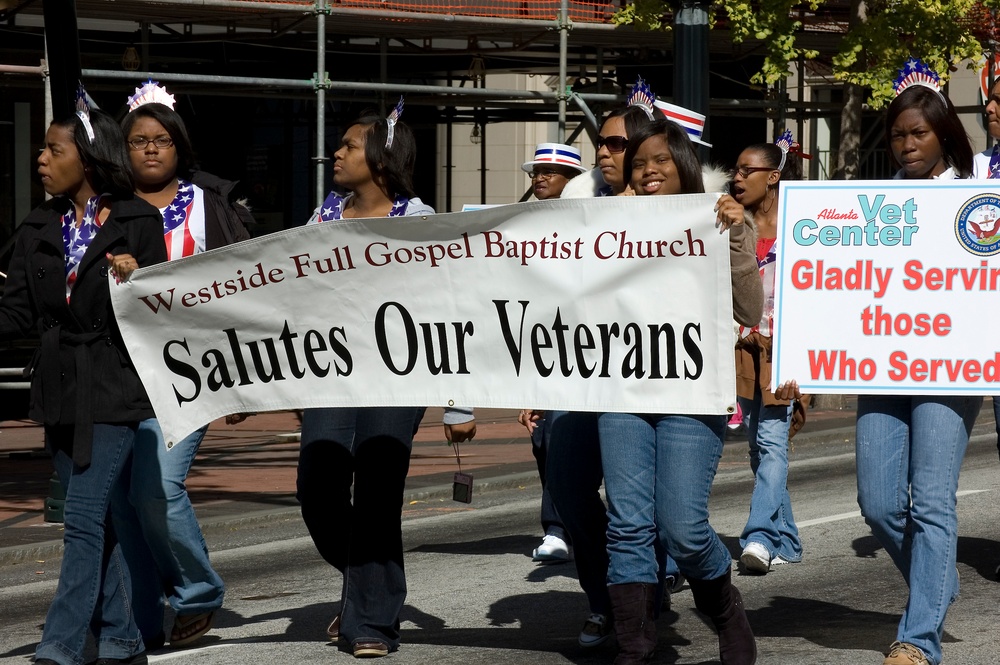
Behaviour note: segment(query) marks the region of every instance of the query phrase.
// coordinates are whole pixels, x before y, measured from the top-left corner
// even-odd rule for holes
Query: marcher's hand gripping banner
[[[116,314],[130,354],[148,392],[168,443],[225,414],[295,408],[351,406],[464,406],[706,414],[724,414],[734,403],[733,335],[728,237],[715,227],[714,194],[532,202],[461,214],[340,221],[302,227],[135,272],[129,283],[111,286]]]
[[[780,191],[778,274],[775,305],[776,345],[773,377],[776,384],[795,379],[805,393],[916,394],[990,394],[1000,389],[1000,349],[992,334],[1000,323],[996,306],[1000,292],[1000,191],[990,180],[915,181],[895,180],[846,182],[783,182]]]

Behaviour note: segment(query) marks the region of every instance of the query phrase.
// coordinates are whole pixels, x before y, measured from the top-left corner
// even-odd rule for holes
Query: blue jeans
[[[599,433],[609,517],[608,537],[609,565],[608,584],[656,583],[659,579],[658,547],[675,559],[680,570],[688,579],[709,580],[722,576],[732,567],[730,554],[708,521],[708,499],[722,450],[726,416],[700,416],[606,413],[599,416]]]
[[[350,644],[360,640],[379,640],[393,650],[399,646],[399,617],[406,595],[401,527],[402,502],[413,437],[423,412],[420,408],[312,408],[304,411],[297,481],[297,494],[304,521],[319,552],[325,560],[343,573],[340,636]]]
[[[542,488],[541,513],[541,522],[543,533],[548,533],[552,527],[565,531],[546,484],[546,471],[548,447],[550,438],[546,433],[545,422],[544,418],[537,422],[531,436],[532,450],[536,463]]]
[[[112,509],[123,552],[130,569],[134,571],[132,583],[136,620],[145,641],[150,641],[162,632],[164,612],[163,598],[165,593],[176,615],[190,615],[217,610],[222,606],[225,588],[223,582],[211,565],[206,544],[184,483],[208,427],[204,427],[167,449],[157,420],[153,418],[139,423],[127,486],[127,495],[120,495],[113,501]]]
[[[123,471],[132,452],[135,427],[124,425],[94,424],[91,464],[84,468],[74,465],[71,455],[72,426],[46,427],[46,442],[53,456],[54,465],[66,492],[64,515],[63,556],[57,590],[46,617],[41,641],[35,652],[35,659],[47,658],[63,665],[80,665],[83,661],[88,629],[96,636],[99,657],[125,659],[144,651],[142,639],[134,620],[130,597],[131,580],[113,529],[110,524],[109,510],[112,490],[124,482]]]
[[[587,597],[591,612],[610,615],[611,609],[607,588],[608,557],[606,536],[608,520],[606,507],[599,494],[603,476],[597,428],[599,414],[577,412],[553,411],[547,413],[544,434],[547,438],[546,486],[565,529],[574,545],[574,559],[580,585]]]
[[[941,641],[947,609],[959,593],[959,581],[956,567],[958,525],[956,496],[960,469],[971,431],[982,402],[982,397],[862,396],[858,399],[856,439],[858,486],[858,501],[866,521],[901,573],[911,591],[897,633],[897,640],[915,645],[923,651],[932,665],[940,664],[942,657]]]
[[[754,399],[738,398],[748,435],[751,468],[755,477],[749,517],[740,539],[740,545],[745,548],[750,541],[764,545],[772,558],[779,556],[790,562],[797,562],[802,560],[802,544],[794,521],[789,493],[787,489],[789,432],[793,407],[789,405],[768,407],[763,405],[761,391],[756,389]]]

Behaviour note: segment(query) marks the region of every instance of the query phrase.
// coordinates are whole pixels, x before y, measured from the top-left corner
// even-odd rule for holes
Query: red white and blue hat
[[[529,173],[538,165],[560,165],[575,169],[582,173],[590,169],[582,165],[581,154],[577,148],[569,145],[557,143],[541,143],[536,146],[533,160],[523,163],[521,169]]]
[[[656,100],[653,105],[662,111],[666,118],[681,126],[687,133],[689,138],[695,142],[708,147],[712,147],[712,145],[702,140],[702,137],[705,127],[706,116],[679,106]]]

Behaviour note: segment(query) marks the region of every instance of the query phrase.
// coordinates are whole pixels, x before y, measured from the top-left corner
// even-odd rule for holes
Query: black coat
[[[250,235],[247,228],[255,223],[249,209],[243,203],[233,200],[233,191],[237,183],[225,180],[203,171],[196,171],[191,174],[190,181],[201,188],[205,194],[206,220],[206,250],[212,250],[249,239]]]
[[[109,216],[98,231],[81,261],[70,304],[66,300],[65,252],[62,235],[61,216],[71,203],[59,196],[30,212],[19,230],[0,307],[0,336],[24,335],[36,325],[41,339],[31,366],[30,417],[49,426],[73,424],[73,460],[79,465],[89,464],[94,422],[117,423],[136,422],[154,415],[147,395],[128,355],[115,320],[110,297],[106,254],[131,253],[142,268],[167,259],[161,216],[157,210],[139,198],[113,200]]]

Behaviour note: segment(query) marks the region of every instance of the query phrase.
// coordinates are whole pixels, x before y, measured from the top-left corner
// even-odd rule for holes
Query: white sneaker
[[[570,549],[566,542],[558,536],[549,534],[544,537],[541,545],[534,549],[532,556],[532,560],[538,562],[543,562],[558,563],[570,561],[572,557]]]
[[[741,555],[740,560],[744,567],[749,571],[762,574],[766,574],[769,571],[771,563],[771,557],[765,546],[756,542],[749,542],[744,549]]]
[[[605,615],[594,613],[587,620],[578,637],[578,644],[584,648],[591,648],[599,646],[608,640],[611,634],[611,626],[610,622]]]

